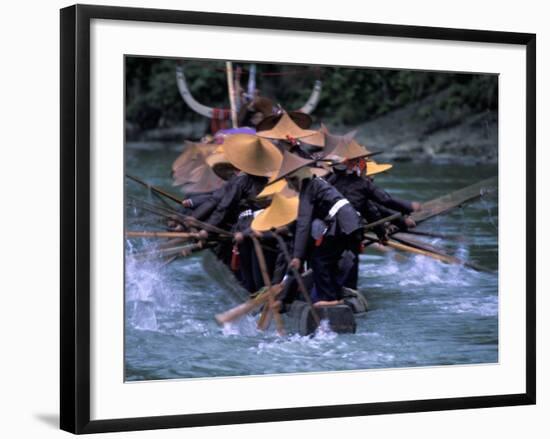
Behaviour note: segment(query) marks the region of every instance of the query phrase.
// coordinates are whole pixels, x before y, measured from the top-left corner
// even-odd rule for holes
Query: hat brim
[[[383,153],[385,151],[374,151],[376,152],[371,152],[364,154],[360,154],[353,156],[349,157],[331,156],[331,154],[329,154],[322,159],[321,161],[330,162],[330,165],[333,166],[343,163],[343,162],[357,159],[362,158],[369,158]]]
[[[385,172],[392,168],[394,166],[391,164],[380,164],[373,162],[367,162],[367,171],[366,176],[370,176]]]
[[[312,125],[313,121],[310,115],[300,112],[296,111],[292,111],[287,113],[297,126],[303,129],[308,129]],[[270,130],[278,123],[282,116],[282,114],[276,114],[267,116],[259,122],[259,123],[256,127],[257,132]]]
[[[265,139],[245,134],[237,134],[228,137],[224,143],[224,154],[226,159],[236,168],[250,175],[270,177],[276,173],[281,164],[282,159],[282,155],[278,148],[269,141]]]
[[[273,183],[268,183],[264,188],[257,196],[257,198],[265,198],[273,195],[283,190],[287,185],[285,181],[283,180],[279,180]]]
[[[287,177],[304,168],[312,165],[316,162],[315,160],[311,160],[311,161],[286,172],[282,174],[276,175],[273,179],[269,181],[269,184],[271,184],[279,181],[286,178]]]
[[[208,166],[210,166],[215,174],[219,177],[227,181],[233,173],[237,170],[227,159],[223,153],[218,152],[209,156],[205,159]]]
[[[251,228],[256,231],[267,231],[285,226],[296,220],[298,215],[299,201],[299,197],[295,195],[291,197],[287,197],[279,193],[274,195],[271,205],[259,214],[254,219],[251,224]]]

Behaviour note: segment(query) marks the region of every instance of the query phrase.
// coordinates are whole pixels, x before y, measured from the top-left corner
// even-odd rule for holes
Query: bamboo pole
[[[145,238],[178,238],[189,239],[193,238],[198,239],[199,235],[198,233],[186,232],[162,232],[140,231],[127,231],[126,234],[127,237],[140,238],[140,237]]]
[[[273,235],[277,240],[289,267],[295,278],[299,288],[307,303],[310,306],[312,314],[318,327],[320,324],[320,318],[317,311],[313,305],[311,298],[303,281],[301,274],[295,268],[291,266],[291,258],[289,253],[288,248],[282,237],[277,233],[273,231]]]
[[[228,91],[230,103],[231,115],[232,124],[233,128],[237,128],[238,124],[237,119],[236,104],[234,84],[233,75],[233,71],[232,62],[226,60],[226,71],[228,87]]]
[[[394,240],[388,240],[387,245],[395,249],[425,256],[430,257],[437,260],[451,264],[455,264],[460,263],[457,258],[448,255],[444,255],[431,252],[426,250],[411,246],[398,242]]]
[[[271,280],[269,275],[264,253],[257,237],[253,235],[250,235],[250,239],[252,240],[260,268],[264,283],[269,288],[271,288]],[[267,304],[265,305],[266,309],[264,312],[268,314],[271,312],[275,320],[278,334],[283,336],[285,332],[283,321],[278,309],[276,309],[274,297],[270,296]],[[262,327],[258,324],[259,328],[263,330],[267,328],[268,324],[262,323]],[[265,321],[260,318],[261,322]]]
[[[222,313],[214,315],[218,324],[222,325],[233,321],[241,317],[269,301],[270,296],[275,297],[280,293],[283,287],[282,283],[274,285],[270,288],[260,292],[257,296]]]
[[[181,204],[182,201],[183,200],[155,186],[149,184],[142,180],[137,177],[127,174],[126,173],[126,177],[142,185],[156,193],[162,195],[167,198],[175,202],[176,203]]]

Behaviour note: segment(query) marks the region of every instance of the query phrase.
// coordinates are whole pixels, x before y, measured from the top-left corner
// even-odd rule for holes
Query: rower
[[[265,118],[274,114],[275,106],[272,100],[268,98],[259,95],[256,90],[254,97],[250,101],[241,106],[238,115],[238,126],[241,127],[245,126],[254,128]]]
[[[183,212],[199,220],[204,220],[211,214],[219,203],[223,200],[227,188],[232,186],[231,180],[234,180],[239,172],[225,157],[223,145],[219,145],[214,152],[205,158],[206,165],[220,178],[226,182],[222,187],[213,191],[193,194],[182,201],[182,205],[186,210]]]
[[[338,263],[345,251],[350,250],[356,254],[361,242],[362,229],[359,215],[346,198],[324,179],[316,176],[310,168],[316,161],[307,160],[285,151],[280,170],[272,182],[285,178],[290,188],[299,192],[299,207],[293,253],[292,266],[299,270],[307,257],[312,268],[315,287],[311,299],[317,306],[326,305],[334,305],[342,303],[342,287],[348,273],[340,272]],[[310,246],[311,238],[315,240],[314,246]]]
[[[223,223],[232,225],[231,231],[235,234],[236,247],[233,251],[239,254],[240,260],[239,270],[243,284],[248,291],[254,292],[263,286],[261,274],[252,244],[249,239],[245,239],[243,232],[247,230],[254,217],[265,205],[265,201],[257,200],[256,196],[261,192],[268,181],[268,177],[275,173],[280,166],[282,158],[281,153],[271,142],[253,135],[243,134],[237,134],[227,138],[224,143],[224,154],[226,158],[233,166],[241,171],[235,178],[226,183],[223,197],[206,221],[210,225],[219,226]],[[200,234],[205,240],[208,236],[207,230],[201,230]],[[266,260],[271,258],[266,253]],[[271,260],[276,256],[272,255]]]
[[[420,203],[412,202],[393,197],[385,191],[375,185],[373,181],[364,177],[369,163],[365,159],[373,153],[353,140],[346,142],[341,142],[332,151],[328,152],[325,158],[333,161],[333,167],[334,173],[326,179],[337,188],[350,202],[357,211],[369,222],[373,222],[390,215],[395,211],[401,212],[404,216],[404,226],[409,227],[414,227],[415,223],[408,215],[413,212],[420,209]],[[353,267],[344,285],[349,288],[357,289],[358,275],[358,254],[353,260]],[[387,234],[385,227],[381,225],[374,230],[381,240],[385,242]]]

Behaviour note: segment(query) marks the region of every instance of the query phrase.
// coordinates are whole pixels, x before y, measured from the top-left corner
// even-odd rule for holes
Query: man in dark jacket
[[[326,179],[344,195],[367,222],[375,222],[390,215],[395,211],[403,214],[405,219],[400,222],[403,227],[415,227],[414,221],[406,216],[414,211],[420,209],[420,204],[416,202],[411,202],[394,197],[373,183],[372,179],[366,178],[366,171],[368,164],[365,159],[370,153],[366,148],[351,142],[339,147],[339,163],[333,166],[334,173]],[[354,261],[354,265],[344,285],[349,288],[356,289],[358,280],[358,256]],[[385,239],[386,232],[383,224],[374,229],[379,238]]]
[[[231,226],[231,230],[235,235],[236,242],[238,251],[240,258],[240,273],[243,284],[249,292],[254,292],[263,286],[262,278],[252,242],[244,237],[242,232],[246,231],[250,226],[255,214],[266,206],[266,201],[256,199],[257,195],[262,191],[268,180],[268,176],[279,168],[282,158],[278,149],[270,142],[252,135],[242,134],[237,134],[227,138],[224,144],[224,153],[228,161],[236,168],[243,171],[224,185],[223,195],[213,211],[205,222],[213,226],[224,228]],[[203,238],[208,237],[208,232],[204,230],[200,232]],[[268,260],[275,259],[266,254]]]
[[[347,276],[339,269],[339,262],[344,251],[359,247],[361,240],[361,230],[360,217],[346,198],[324,179],[315,177],[308,166],[312,165],[314,161],[304,159],[285,151],[280,171],[275,179],[286,178],[290,188],[296,190],[299,194],[299,205],[294,242],[293,257],[291,263],[296,269],[300,269],[304,260],[308,260],[312,268],[315,286],[312,295],[312,300],[318,305],[332,305],[341,303],[343,282]],[[310,245],[313,237],[314,244]]]

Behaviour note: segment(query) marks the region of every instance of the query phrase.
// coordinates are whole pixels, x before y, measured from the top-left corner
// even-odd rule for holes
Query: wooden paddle
[[[149,231],[127,231],[126,234],[127,237],[136,238],[170,238],[199,239],[199,233],[187,232],[175,232],[165,231],[161,232]]]
[[[422,231],[413,229],[409,229],[402,232],[396,232],[399,234],[406,234],[422,236],[453,241],[461,242],[465,242],[466,238],[460,235],[456,236],[445,234],[438,233],[434,232]]]
[[[284,283],[280,283],[271,286],[271,288],[262,288],[254,298],[236,306],[225,312],[215,315],[216,322],[221,325],[231,322],[243,316],[264,304],[269,300],[270,296],[274,298],[283,290]]]
[[[492,177],[435,199],[422,203],[422,209],[411,214],[411,218],[418,224],[419,224],[437,215],[443,214],[467,202],[470,202],[496,190],[498,183],[498,177]]]
[[[132,254],[132,257],[138,259],[159,258],[176,255],[185,257],[197,252],[205,249],[214,247],[217,243],[205,243],[201,241],[197,243],[189,244],[162,249],[158,249],[150,251],[138,252]]]
[[[423,243],[419,241],[408,238],[406,239],[401,236],[393,236],[393,240],[394,240],[405,246],[415,248],[424,252],[426,256],[441,260],[448,263],[462,265],[477,271],[488,272],[492,272],[495,271],[488,268],[472,262],[464,260],[448,254],[437,248],[431,245]]]
[[[136,206],[143,209],[172,220],[176,219],[183,224],[187,222],[192,224],[196,227],[202,228],[208,231],[219,235],[226,238],[233,238],[233,234],[220,228],[201,221],[191,216],[181,214],[181,213],[173,209],[161,206],[138,199],[134,197],[128,197],[136,202],[141,204],[141,206]]]
[[[311,298],[303,281],[301,274],[291,264],[291,258],[289,253],[288,248],[284,240],[277,232],[273,231],[273,235],[279,243],[279,246],[287,262],[289,268],[293,274],[295,278],[299,288],[307,303],[310,306],[312,314],[318,327],[320,324],[320,318],[317,311],[313,305]]]
[[[181,205],[182,199],[163,190],[155,186],[151,185],[137,177],[127,174],[126,173],[126,177],[142,185],[150,190],[171,200],[180,205]]]
[[[275,307],[275,301],[272,296],[270,296],[268,302],[264,307],[260,320],[262,323],[261,327],[259,321],[258,328],[262,330],[267,329],[269,322],[265,323],[266,318],[262,319],[263,313],[267,314],[272,313],[276,323],[277,331],[279,335],[284,335],[285,331],[284,328],[284,323],[278,309]],[[252,234],[249,236],[253,243],[257,259],[259,263],[262,276],[265,285],[271,288],[271,280],[269,275],[264,253],[260,243],[257,237]]]

